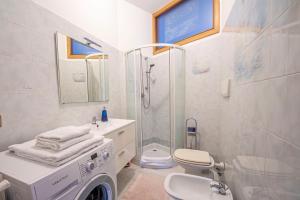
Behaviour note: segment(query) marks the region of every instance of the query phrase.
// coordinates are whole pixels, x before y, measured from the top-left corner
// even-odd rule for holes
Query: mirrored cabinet
[[[101,45],[98,44],[87,38],[82,38],[80,41],[60,33],[56,33],[56,49],[58,73],[59,93],[61,104],[73,103],[100,102],[109,100],[109,74],[108,63],[109,55],[102,51]]]

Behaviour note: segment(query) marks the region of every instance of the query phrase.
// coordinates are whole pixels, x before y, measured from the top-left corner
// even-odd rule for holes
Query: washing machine
[[[104,139],[104,143],[102,145],[87,152],[73,160],[59,167],[53,167],[18,157],[6,151],[0,153],[0,173],[11,183],[11,187],[7,191],[7,198],[10,200],[117,200],[116,175],[114,163],[114,154],[112,140],[108,139]]]

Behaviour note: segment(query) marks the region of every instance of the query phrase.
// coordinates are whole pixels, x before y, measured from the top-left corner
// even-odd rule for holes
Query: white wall
[[[117,13],[117,0],[84,0],[86,1],[78,0],[33,0],[34,2],[56,14],[67,20],[73,24],[81,28],[91,34],[97,37],[103,41],[108,43],[116,48],[118,45],[118,40]]]
[[[87,0],[83,1],[79,0],[31,0],[36,3],[67,20],[73,24],[81,28],[87,32],[95,36],[105,42],[121,50],[125,51],[134,47],[151,42],[151,14],[131,4],[124,0]]]
[[[126,51],[139,46],[151,43],[152,37],[152,15],[149,13],[124,0],[118,0],[118,36],[119,46],[118,46],[121,51]]]
[[[226,30],[236,30],[231,32],[224,32],[224,48],[219,50],[220,60],[232,61],[221,67],[221,78],[232,77],[231,97],[227,99],[221,99],[220,139],[220,158],[226,162],[227,168],[225,172],[226,179],[237,198],[241,200],[260,199],[283,199],[288,200],[299,199],[300,180],[299,169],[300,139],[299,135],[300,123],[300,96],[299,89],[300,75],[299,60],[300,42],[300,30],[299,26],[300,18],[300,1],[289,0],[285,1],[254,0],[250,1],[237,0],[234,6],[230,17],[225,26]],[[229,47],[233,45],[235,50],[231,53]],[[255,192],[245,192],[250,190]]]

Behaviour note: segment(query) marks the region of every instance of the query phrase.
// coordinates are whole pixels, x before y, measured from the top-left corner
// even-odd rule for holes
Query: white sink
[[[220,195],[216,189],[210,187],[210,183],[214,180],[208,178],[186,174],[178,173],[170,173],[166,178],[164,182],[164,186],[166,191],[170,197],[170,199],[179,200],[177,199],[192,200],[233,200],[233,198],[230,190],[229,189],[226,191],[226,195]]]

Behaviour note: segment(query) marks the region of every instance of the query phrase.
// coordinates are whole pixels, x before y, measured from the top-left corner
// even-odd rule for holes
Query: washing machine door
[[[109,176],[105,174],[101,174],[101,175],[96,176],[89,181],[81,190],[78,194],[75,200],[115,200],[116,198],[115,184],[112,178]]]

